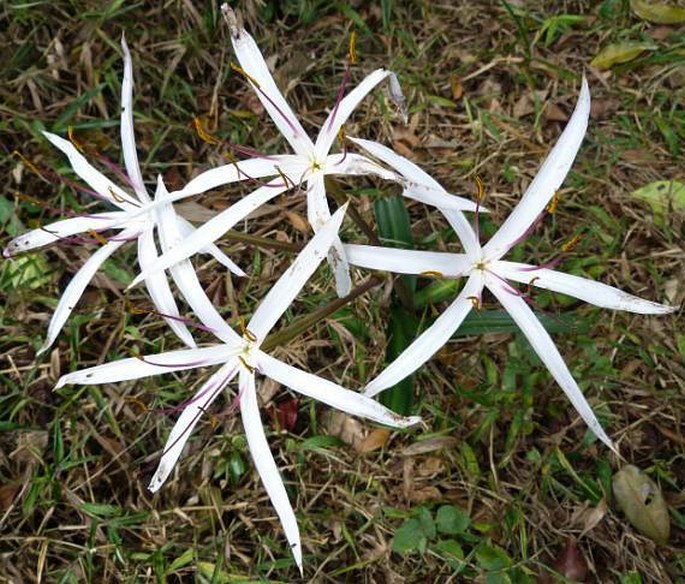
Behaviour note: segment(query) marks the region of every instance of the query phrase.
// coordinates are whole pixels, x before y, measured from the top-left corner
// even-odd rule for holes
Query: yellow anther
[[[255,372],[255,368],[247,363],[245,360],[242,356],[238,355],[238,358],[240,361],[245,367],[247,369],[251,372],[249,373],[253,373]]]
[[[105,245],[109,242],[102,235],[93,229],[91,229],[87,232],[102,245]]]
[[[346,138],[346,134],[343,126],[340,126],[339,131],[338,129],[337,137],[341,144],[344,146]]]
[[[196,132],[200,139],[206,143],[213,145],[219,145],[222,141],[216,137],[212,135],[205,129],[204,124],[203,117],[198,116],[193,119],[193,125]]]
[[[252,343],[256,342],[257,338],[255,334],[247,328],[244,328],[243,333],[243,337],[248,341]]]
[[[108,186],[108,191],[113,200],[118,203],[131,203],[127,199],[116,193],[112,186]]]
[[[528,286],[528,294],[530,297],[533,287],[535,286],[535,282],[541,278],[539,276],[535,276],[529,281]]]
[[[569,252],[573,250],[579,243],[582,239],[582,235],[576,235],[569,241],[562,246],[562,251],[565,252]]]
[[[481,202],[485,199],[486,193],[484,184],[481,178],[477,175],[475,176],[476,188],[477,188],[476,197],[477,202]]]
[[[41,172],[36,165],[29,160],[17,150],[13,150],[12,154],[20,158],[24,164],[34,172],[40,176],[42,176]]]
[[[481,299],[476,296],[470,296],[466,298],[470,300],[471,300],[473,308],[478,311],[480,310],[481,306]]]
[[[249,81],[258,89],[260,89],[260,84],[250,75],[243,69],[238,65],[232,62],[230,64],[231,69],[245,77]]]
[[[350,64],[353,65],[357,63],[356,40],[356,31],[353,30],[350,35],[349,42],[349,46],[348,53]]]
[[[555,191],[555,192],[549,204],[547,205],[546,210],[549,214],[553,214],[556,210],[560,199],[559,191]]]
[[[424,271],[419,274],[421,276],[439,278],[444,278],[444,274],[438,271],[432,270],[426,270],[428,271]]]
[[[84,148],[82,144],[76,139],[73,127],[72,126],[68,126],[67,131],[68,137],[71,143],[76,147],[78,151],[82,153],[84,152]]]
[[[148,411],[148,407],[147,404],[140,399],[135,397],[129,396],[124,396],[124,401],[127,402],[132,403],[138,406],[141,410],[144,413]]]

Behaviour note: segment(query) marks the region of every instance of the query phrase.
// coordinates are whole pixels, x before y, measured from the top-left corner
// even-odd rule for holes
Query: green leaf
[[[668,510],[660,489],[644,472],[632,465],[626,465],[613,476],[613,490],[616,501],[630,523],[640,532],[658,543],[666,544],[670,534],[670,520]]]
[[[681,212],[685,211],[685,183],[673,180],[662,180],[649,183],[634,191],[631,195],[637,198],[646,201],[650,206],[655,215],[662,216],[664,212],[670,208]]]
[[[426,546],[427,540],[421,529],[418,519],[412,518],[403,524],[395,533],[392,544],[392,551],[402,553],[417,551]]]
[[[644,42],[626,41],[626,42],[611,44],[603,48],[600,52],[589,64],[601,70],[605,70],[609,69],[615,65],[632,61],[645,51],[653,51],[657,49],[655,44]]]
[[[386,362],[391,363],[413,342],[417,335],[419,322],[415,315],[402,307],[398,302],[394,302],[391,307],[386,333],[388,341],[386,349]],[[379,398],[382,404],[401,415],[407,415],[411,412],[414,393],[414,374],[406,377],[395,385],[382,393]]]
[[[685,22],[685,8],[658,3],[652,4],[644,0],[630,0],[630,6],[634,13],[642,19],[652,23],[663,24],[676,24]]]
[[[452,535],[464,532],[470,526],[470,518],[467,513],[456,507],[451,505],[444,505],[439,508],[436,517],[437,530],[441,533]]]
[[[169,565],[166,571],[166,574],[170,574],[179,569],[187,565],[193,561],[195,557],[195,548],[191,546],[187,549],[177,558]]]
[[[493,545],[481,545],[476,551],[476,558],[480,567],[489,571],[503,570],[511,565],[511,560],[505,551],[500,547]]]

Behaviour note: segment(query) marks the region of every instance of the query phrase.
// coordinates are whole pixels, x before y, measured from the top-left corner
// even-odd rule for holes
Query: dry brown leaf
[[[653,482],[649,476],[633,465],[626,465],[614,475],[612,484],[614,495],[619,506],[630,523],[643,534],[658,543],[666,544],[670,534],[670,519],[667,507],[659,487]]]
[[[294,211],[284,210],[284,214],[291,225],[298,231],[305,234],[309,234],[310,228],[308,221],[300,214]]]
[[[332,411],[326,418],[326,426],[329,434],[338,437],[344,442],[358,449],[359,444],[361,444],[365,437],[365,430],[363,424],[356,419],[342,412]]]
[[[402,455],[410,457],[437,451],[446,448],[455,448],[459,444],[459,440],[453,437],[446,436],[442,437],[436,437],[414,443],[403,450]]]
[[[390,436],[390,430],[383,428],[377,428],[373,430],[355,446],[357,451],[361,453],[368,453],[379,449],[385,446]]]
[[[426,486],[423,487],[412,489],[409,494],[409,499],[415,503],[422,503],[430,501],[442,500],[442,495],[439,489],[433,486]]]
[[[418,466],[416,470],[416,475],[423,477],[432,476],[440,473],[445,470],[445,463],[441,458],[432,456],[421,462]]]
[[[450,77],[450,86],[453,100],[457,101],[461,99],[463,95],[464,91],[463,85],[462,85],[460,77],[456,74],[452,74]]]
[[[21,481],[14,481],[0,486],[0,509],[7,510],[12,505],[16,498],[17,494],[21,487]]]

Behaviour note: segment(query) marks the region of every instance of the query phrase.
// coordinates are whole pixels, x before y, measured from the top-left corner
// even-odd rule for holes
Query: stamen
[[[20,158],[23,163],[31,170],[36,174],[42,178],[44,178],[42,173],[36,165],[29,160],[22,154],[16,149],[12,151],[12,154]]]
[[[555,192],[550,202],[547,206],[546,209],[547,213],[552,214],[554,214],[556,210],[559,203],[560,199],[559,191],[555,191]]]
[[[136,405],[140,408],[143,413],[147,413],[149,409],[146,403],[140,399],[132,396],[124,396],[124,401],[127,402],[132,403]]]
[[[69,125],[67,129],[67,133],[69,140],[76,148],[79,152],[84,153],[84,147],[76,138],[74,132],[73,126]]]
[[[571,251],[579,244],[582,239],[582,235],[579,234],[574,236],[571,240],[564,244],[561,248],[563,252],[567,253]]]
[[[201,323],[196,322],[192,319],[187,317],[166,314],[153,309],[148,309],[137,307],[125,296],[125,301],[126,309],[132,314],[149,314],[176,321],[206,332],[213,332],[215,330]]]
[[[338,131],[337,136],[341,146],[342,150],[342,156],[340,160],[335,163],[337,165],[342,164],[345,160],[347,156],[348,151],[346,141],[346,134],[343,126],[341,125]]]
[[[230,65],[231,69],[243,76],[252,83],[255,88],[256,89],[261,91],[261,87],[257,80],[255,79],[237,64],[231,61]]]
[[[197,134],[201,140],[208,144],[213,145],[217,145],[221,144],[221,140],[209,133],[204,127],[204,123],[203,119],[199,115],[193,119],[193,126]]]
[[[293,188],[297,186],[295,182],[290,179],[287,176],[278,165],[274,165],[275,170],[276,170],[283,181],[285,187],[290,188],[289,184],[290,186],[291,184]]]
[[[467,299],[471,300],[472,305],[473,307],[476,311],[480,311],[481,307],[481,300],[479,297],[475,296],[468,296]]]
[[[254,374],[256,369],[252,366],[247,363],[241,355],[237,355],[239,360],[245,367],[250,373]]]
[[[354,65],[357,64],[356,39],[356,31],[352,30],[350,34],[349,43],[348,53],[348,57],[350,65]]]
[[[444,274],[438,271],[431,270],[427,270],[420,273],[419,275],[422,276],[438,278],[444,278]]]
[[[140,208],[140,204],[137,202],[123,197],[117,194],[111,186],[108,186],[108,191],[113,200],[118,203],[127,203],[139,208]]]
[[[95,230],[93,229],[89,229],[91,230],[88,230],[89,235],[99,242],[102,245],[106,245],[108,242],[106,238],[105,238]]]

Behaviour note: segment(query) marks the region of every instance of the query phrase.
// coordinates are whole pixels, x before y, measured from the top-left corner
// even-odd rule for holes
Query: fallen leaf
[[[443,497],[440,491],[437,487],[431,486],[424,486],[426,487],[415,488],[410,491],[409,496],[410,500],[415,503],[424,503],[424,502],[440,500]]]
[[[627,42],[611,44],[603,48],[600,52],[589,64],[597,69],[604,70],[609,69],[615,65],[632,61],[645,51],[651,51],[656,50],[656,46],[650,43],[642,42],[627,41]]]
[[[293,431],[297,423],[297,420],[299,408],[299,400],[295,397],[291,397],[278,402],[274,407],[274,417],[279,427],[288,431]]]
[[[390,435],[390,430],[383,428],[377,428],[373,430],[362,440],[355,446],[357,451],[361,453],[366,453],[374,451],[384,447],[388,440]]]
[[[670,520],[667,507],[659,488],[644,472],[632,465],[626,465],[613,476],[613,490],[617,503],[630,523],[643,534],[658,543],[665,544],[668,540],[670,532]]]
[[[310,234],[310,227],[308,221],[300,214],[294,211],[284,210],[284,214],[291,225],[298,231],[305,234]]]
[[[685,22],[685,8],[658,3],[652,4],[644,0],[631,0],[630,3],[631,8],[636,15],[642,19],[652,23],[661,24],[676,24]]]
[[[672,207],[675,211],[685,211],[685,183],[673,180],[662,180],[652,182],[634,191],[631,195],[647,202],[650,206],[655,214],[661,214],[668,209]]]
[[[402,453],[403,456],[415,456],[432,452],[446,448],[455,448],[459,443],[459,439],[452,437],[446,436],[444,437],[437,437],[419,441],[405,448]]]
[[[450,75],[450,84],[452,96],[453,100],[457,101],[460,100],[463,95],[464,91],[460,78],[457,74]]]
[[[7,510],[14,502],[18,492],[21,486],[21,482],[17,481],[13,481],[0,486],[0,509]]]

